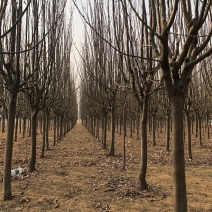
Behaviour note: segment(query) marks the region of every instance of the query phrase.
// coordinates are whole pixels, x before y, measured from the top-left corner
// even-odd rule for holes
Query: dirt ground
[[[14,198],[10,201],[2,202],[2,193],[0,196],[0,212],[26,211],[35,212],[54,211],[87,212],[98,211],[123,212],[128,211],[157,212],[174,211],[173,204],[173,186],[171,164],[171,153],[164,150],[165,138],[164,133],[157,134],[157,146],[154,148],[149,140],[148,149],[148,171],[147,178],[149,185],[149,190],[140,192],[138,189],[138,181],[137,179],[139,167],[140,153],[140,141],[128,138],[126,148],[127,153],[126,170],[122,170],[123,162],[123,138],[116,133],[116,157],[107,157],[108,150],[102,150],[101,143],[94,139],[90,133],[79,123],[75,127],[62,141],[57,143],[56,147],[52,147],[52,138],[50,138],[50,150],[46,152],[44,159],[39,158],[39,152],[38,150],[37,168],[37,172],[31,174],[27,172],[18,176],[12,178],[12,187]],[[187,185],[188,211],[195,212],[212,211],[212,140],[204,139],[202,148],[200,148],[196,140],[193,141],[193,160],[189,161],[186,154],[186,169]],[[14,147],[13,168],[22,167],[27,167],[29,157],[30,143],[30,138],[23,139],[19,138]],[[0,142],[0,189],[2,192],[3,159],[5,139],[3,137]],[[41,145],[41,139],[38,138],[38,144]]]

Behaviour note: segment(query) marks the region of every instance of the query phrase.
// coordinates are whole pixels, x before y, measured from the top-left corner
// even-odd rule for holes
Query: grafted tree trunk
[[[63,136],[63,129],[64,119],[64,115],[62,115],[64,114],[60,115],[60,140],[62,140]]]
[[[166,151],[169,151],[170,149],[170,114],[169,112],[166,116]]]
[[[32,172],[36,170],[35,166],[36,162],[36,143],[37,127],[37,119],[38,111],[37,109],[33,109],[32,111],[31,118],[31,143],[32,141],[31,148],[31,157],[29,165],[29,171]]]
[[[156,117],[156,114],[153,114],[152,117],[152,137],[153,141],[152,139],[152,145],[155,146],[156,146],[155,132],[156,130],[155,123],[156,119],[155,121]]]
[[[11,179],[11,167],[12,161],[13,145],[14,131],[15,121],[16,109],[17,93],[15,93],[10,95],[9,107],[8,114],[9,115],[8,122],[7,136],[6,149],[4,163],[4,167],[3,186],[3,198],[4,200],[8,200],[12,199]]]
[[[23,129],[22,133],[23,133],[22,137],[25,138],[26,128],[26,118],[23,118]]]
[[[57,120],[57,116],[55,113],[54,116],[54,141],[53,146],[57,145],[56,144],[56,139],[57,141],[56,134]]]
[[[187,130],[188,136],[187,134],[188,138],[188,153],[189,159],[192,159],[192,152],[191,137],[191,118],[189,112],[186,113],[187,121]]]
[[[198,137],[198,115],[196,113],[195,118],[195,125],[196,123],[195,128],[196,126],[195,130],[196,129],[195,133],[196,132],[195,136]]]
[[[148,186],[147,182],[146,182],[147,164],[147,125],[148,109],[148,105],[149,97],[146,95],[144,98],[143,107],[141,123],[141,131],[142,129],[141,136],[141,161],[139,173],[139,181],[140,189],[142,190],[146,190]]]
[[[22,131],[22,118],[21,120],[22,117],[20,115],[19,122],[19,132],[21,135]]]
[[[207,114],[207,119],[206,117],[207,125],[207,136],[209,140],[210,138],[210,127],[211,125],[210,120],[210,116],[208,112]]]
[[[126,124],[126,105],[128,104],[125,103],[123,111],[123,131],[124,135],[123,142],[123,170],[125,170],[126,164],[126,127],[127,129]]]
[[[202,145],[202,118],[200,114],[198,114],[198,118],[199,128],[199,143],[201,147]]]
[[[119,133],[121,136],[122,128],[122,116],[120,116],[119,123]]]
[[[133,136],[133,115],[131,113],[130,118],[130,138],[134,137]]]
[[[3,115],[2,118],[2,133],[6,132],[5,131],[5,115]]]
[[[103,111],[103,149],[106,149],[107,147],[106,143],[107,137],[107,112],[105,111]]]
[[[18,116],[16,116],[15,125],[15,136],[14,141],[17,141],[18,127],[18,119],[19,121]]]
[[[111,142],[111,147],[109,155],[112,156],[116,155],[115,154],[115,109],[116,108],[112,107],[111,112],[111,120],[112,124],[111,122],[112,128],[112,133],[111,131],[112,135]]]
[[[45,145],[46,141],[46,134],[45,133],[47,129],[46,128],[46,115],[44,111],[43,110],[42,124],[43,130],[43,134],[42,138],[43,136],[42,145],[41,156],[39,157],[44,158]]]
[[[59,141],[60,137],[59,138],[60,126],[60,117],[58,113],[57,115],[57,141]]]
[[[137,127],[136,125],[137,130],[136,128],[137,140],[141,139],[140,138],[140,114],[138,114],[137,117],[137,125],[136,123]],[[140,112],[140,111],[139,110],[139,112]]]
[[[97,116],[96,121],[96,126],[97,124],[96,129],[96,138],[99,142],[99,118]]]
[[[46,146],[46,150],[47,150],[51,149],[49,147],[49,128],[50,124],[49,111],[47,111],[46,114],[46,130],[44,134],[45,134],[46,138],[45,137]]]
[[[173,154],[173,165],[174,189],[174,191],[175,211],[180,212],[186,212],[187,210],[187,203],[186,188],[185,169],[184,150],[183,129],[184,126],[183,121],[184,99],[183,93],[179,92],[176,91],[173,95],[171,99],[172,110],[173,126],[173,146],[172,150]]]

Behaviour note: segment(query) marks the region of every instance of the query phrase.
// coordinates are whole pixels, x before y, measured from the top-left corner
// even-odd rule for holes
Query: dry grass
[[[32,174],[26,173],[12,179],[13,200],[4,202],[0,199],[0,211],[33,211],[37,212],[50,211],[74,211],[78,212],[83,211],[127,211],[158,212],[173,211],[173,191],[171,161],[171,153],[164,151],[165,138],[163,133],[158,135],[156,147],[152,147],[151,142],[149,142],[148,175],[149,190],[141,192],[138,189],[137,177],[139,166],[140,146],[140,142],[132,138],[127,140],[127,162],[125,171],[122,170],[122,166],[123,138],[116,134],[116,157],[106,157],[108,150],[102,150],[101,143],[97,142],[82,125],[78,123],[72,131],[60,142],[45,153],[45,159],[40,159],[38,150],[37,171]],[[199,147],[196,140],[193,141],[193,154],[194,158],[192,161],[188,161],[186,156],[186,167],[188,202],[189,211],[212,211],[212,183],[211,179],[212,173],[212,144],[211,140],[205,140],[203,149]],[[15,142],[13,162],[13,168],[20,166],[24,167],[28,164],[30,145],[30,138],[23,139],[19,138],[19,142]],[[2,137],[0,145],[0,170],[3,170],[4,139]],[[41,138],[38,138],[39,147],[41,144]],[[2,182],[0,182],[0,190],[2,190]],[[52,137],[50,141],[52,145]]]

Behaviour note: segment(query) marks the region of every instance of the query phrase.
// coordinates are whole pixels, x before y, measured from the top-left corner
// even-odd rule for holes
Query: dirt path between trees
[[[127,146],[127,166],[125,171],[122,170],[122,138],[117,135],[116,140],[117,144],[116,157],[107,157],[106,155],[108,150],[102,150],[101,143],[95,140],[85,128],[79,122],[72,131],[66,135],[64,139],[45,153],[45,159],[38,158],[37,167],[37,172],[32,174],[26,173],[12,179],[12,184],[14,199],[3,203],[1,196],[0,205],[0,211],[28,211],[33,212],[56,211],[61,212],[65,211],[82,212],[86,211],[90,212],[95,211],[113,211],[122,212],[127,211],[158,212],[173,211],[173,189],[171,171],[170,153],[164,153],[159,143],[155,149],[149,145],[149,153],[150,157],[148,165],[148,174],[147,178],[150,185],[149,190],[140,192],[138,188],[137,176],[139,167],[139,141],[128,139]],[[207,164],[198,159],[196,163],[187,165],[188,205],[190,211],[212,211],[212,183],[211,179],[212,173],[211,163]],[[211,148],[205,148],[204,153],[210,160]],[[3,163],[0,163],[0,170],[3,170]],[[2,182],[0,182],[0,190],[2,190]],[[24,167],[24,164],[16,164]]]

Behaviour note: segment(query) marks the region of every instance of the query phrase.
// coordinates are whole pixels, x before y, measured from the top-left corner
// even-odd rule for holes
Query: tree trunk
[[[40,133],[43,134],[44,130],[43,132],[43,122],[42,115],[39,120]]]
[[[192,159],[192,152],[191,137],[191,120],[189,112],[186,113],[187,121],[187,128],[188,136],[187,134],[188,138],[188,153],[189,159]]]
[[[103,149],[106,149],[107,147],[106,143],[107,137],[107,113],[105,112],[103,112],[103,117],[104,115],[103,119],[104,123],[103,124]]]
[[[126,164],[126,102],[124,107],[123,114],[123,131],[124,135],[123,142],[123,170],[125,170]]]
[[[60,121],[60,117],[58,113],[57,115],[57,141],[59,141],[59,137],[60,127],[60,123],[59,125]]]
[[[118,126],[119,122],[119,117],[117,115],[116,122],[116,133],[118,133],[118,132],[119,124]]]
[[[45,139],[46,145],[46,150],[47,150],[51,149],[49,147],[49,128],[50,124],[49,111],[47,111],[46,118],[46,131],[44,133],[46,137]]]
[[[32,172],[36,170],[35,168],[36,160],[36,144],[37,128],[37,119],[38,111],[39,110],[35,109],[32,111],[31,118],[31,143],[32,141],[31,148],[31,157],[29,165],[29,171]]]
[[[64,117],[62,114],[60,117],[60,140],[62,140],[63,136],[63,125]]]
[[[130,115],[130,138],[134,137],[133,136],[133,117],[134,116]]]
[[[163,129],[163,120],[161,116],[159,120],[160,120],[160,133],[162,133]]]
[[[156,146],[155,133],[156,129],[155,124],[156,119],[155,121],[156,116],[157,115],[153,114],[152,119],[152,139],[153,139],[152,143],[153,141],[152,145],[155,146]]]
[[[23,129],[22,134],[22,138],[25,138],[26,128],[26,118],[23,118],[23,128],[22,126]]]
[[[196,135],[194,136],[198,137],[198,117],[196,113],[195,119],[196,117],[195,121],[196,119]]]
[[[191,121],[191,129],[193,135],[194,132],[194,118],[192,116]]]
[[[28,121],[28,135],[30,138],[31,134],[31,118],[29,118]]]
[[[39,157],[44,158],[45,145],[46,141],[45,142],[46,136],[45,138],[46,134],[45,135],[46,127],[46,115],[44,111],[43,112],[43,116],[42,123],[43,131],[42,138],[43,136],[42,145],[41,156]]]
[[[16,108],[17,94],[11,94],[10,98],[8,114],[9,115],[8,122],[7,136],[6,149],[4,163],[4,167],[3,186],[3,198],[4,200],[8,200],[12,199],[11,179],[11,172],[12,160],[13,146],[14,128],[15,122]]]
[[[147,95],[146,97],[145,95],[143,105],[143,110],[141,122],[141,130],[142,128],[141,137],[141,161],[139,173],[139,179],[140,189],[142,190],[146,190],[148,187],[148,185],[146,181],[147,165],[147,126],[148,108],[148,103],[149,99]]]
[[[18,116],[16,116],[15,125],[15,136],[14,141],[17,141],[18,127],[18,119],[19,121]]]
[[[207,123],[207,136],[209,140],[210,138],[210,124],[211,124],[209,120],[210,120],[209,116],[210,117],[208,113],[207,115],[207,121],[206,119]]]
[[[111,147],[109,155],[111,156],[114,156],[115,154],[115,109],[116,108],[112,107],[111,116],[111,120],[112,124],[111,122],[112,127],[112,131],[111,134],[112,132]]]
[[[96,138],[99,142],[99,118],[96,118],[96,126],[97,124],[96,129]]]
[[[140,131],[139,133],[140,127],[140,115],[137,115],[137,140],[141,139],[140,138]]]
[[[170,114],[169,112],[166,116],[166,134],[167,132],[166,139],[166,151],[169,151],[170,149]]]
[[[198,116],[199,130],[199,143],[201,147],[202,145],[202,118],[199,114]]]
[[[151,134],[151,130],[152,122],[151,115],[149,114],[148,122],[149,130],[149,134]]]
[[[20,116],[19,123],[19,132],[21,135],[22,131],[22,120]]]
[[[57,116],[55,113],[54,118],[54,141],[53,146],[57,145],[56,144],[56,132],[57,120]]]
[[[5,115],[3,115],[2,120],[2,133],[6,132],[5,131]]]
[[[122,117],[120,117],[119,124],[119,133],[121,136],[122,126]]]
[[[187,210],[187,203],[186,188],[185,169],[184,150],[183,129],[184,126],[183,121],[184,98],[183,94],[179,92],[176,92],[171,99],[172,110],[173,128],[173,150],[172,148],[173,154],[173,165],[174,187],[174,193],[175,211],[178,212],[186,212]]]

